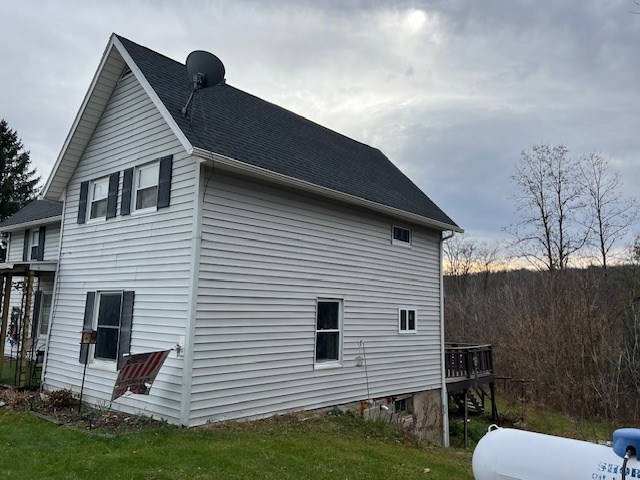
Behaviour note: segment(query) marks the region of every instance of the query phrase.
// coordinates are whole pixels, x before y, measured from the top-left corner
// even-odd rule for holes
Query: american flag
[[[170,350],[128,355],[126,363],[120,371],[115,384],[111,400],[113,401],[128,392],[138,394],[148,395],[151,387],[162,365],[170,352]]]

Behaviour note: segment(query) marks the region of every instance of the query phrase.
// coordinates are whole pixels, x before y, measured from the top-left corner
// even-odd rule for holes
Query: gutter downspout
[[[55,274],[51,307],[49,315],[49,321],[46,339],[46,344],[41,375],[41,391],[46,385],[46,375],[48,364],[48,358],[51,341],[51,335],[53,324],[54,314],[56,310],[59,297],[59,290],[60,284],[59,280],[61,264],[61,256],[66,208],[67,196],[66,187],[63,191],[63,206],[60,221],[60,227],[59,242],[57,258],[57,265]]]
[[[444,237],[444,232],[441,232],[440,244],[439,246],[440,254],[439,258],[440,264],[440,333],[441,353],[440,357],[441,361],[441,373],[442,383],[441,394],[443,426],[443,444],[446,448],[450,446],[449,420],[448,415],[448,398],[445,367],[444,363],[445,353],[444,324],[444,293],[443,270],[443,248],[444,242],[453,236],[454,232]]]
[[[195,192],[194,218],[191,241],[191,258],[190,262],[191,276],[189,283],[188,306],[185,330],[184,352],[183,357],[182,387],[180,409],[180,424],[185,427],[190,427],[193,366],[198,295],[197,295],[202,237],[202,221],[204,197],[206,186],[203,182],[203,174],[200,161],[194,161]],[[194,155],[188,158],[195,160]]]

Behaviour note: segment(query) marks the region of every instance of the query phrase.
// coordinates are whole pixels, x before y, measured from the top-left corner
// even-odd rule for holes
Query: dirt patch
[[[30,391],[18,391],[10,389],[0,390],[0,407],[9,410],[29,410],[36,416],[60,425],[80,430],[110,435],[133,433],[144,430],[152,430],[172,428],[166,421],[158,420],[148,416],[130,414],[114,410],[108,407],[94,408],[84,404],[80,409],[78,399],[68,394],[68,402],[60,402],[61,397],[65,398],[67,395],[56,395],[57,391],[49,394]]]

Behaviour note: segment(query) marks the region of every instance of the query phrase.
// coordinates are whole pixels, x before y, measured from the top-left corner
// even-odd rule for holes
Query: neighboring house
[[[0,232],[8,234],[6,262],[0,264],[0,275],[6,288],[3,292],[4,300],[9,307],[2,318],[5,325],[4,335],[0,336],[4,342],[4,353],[8,356],[17,356],[22,346],[21,337],[28,339],[28,347],[24,353],[30,356],[45,347],[52,301],[55,276],[57,267],[62,209],[62,203],[48,200],[35,200],[1,223]]]
[[[180,114],[193,85],[183,64],[113,34],[43,193],[45,199],[64,202],[60,253],[43,377],[45,389],[80,388],[85,358],[89,361],[83,398],[92,403],[108,402],[124,355],[178,347],[165,362],[148,396],[132,395],[118,399],[111,407],[127,411],[148,413],[188,427],[229,419],[255,418],[291,411],[341,405],[383,397],[397,410],[413,410],[419,432],[436,431],[437,438],[446,440],[446,394],[443,390],[442,232],[462,230],[378,150],[350,139],[277,106],[223,83],[197,92],[190,120]],[[81,349],[79,343],[82,327],[98,329],[96,347]]]

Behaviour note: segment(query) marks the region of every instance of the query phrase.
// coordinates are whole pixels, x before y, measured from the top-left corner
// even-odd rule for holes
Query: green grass
[[[519,427],[531,431],[581,440],[592,441],[611,441],[613,430],[630,425],[618,425],[606,421],[594,419],[578,419],[549,408],[531,403],[526,403],[501,395],[497,403],[499,413],[504,427],[513,427],[513,423],[518,423]],[[491,424],[490,415],[486,413],[478,416],[469,416],[468,428],[470,448],[473,448],[486,432]],[[463,421],[461,415],[450,415],[450,423],[449,421],[451,445],[457,447],[463,447]],[[490,412],[491,404],[487,402],[486,410]]]
[[[2,412],[0,416],[0,477],[16,479],[48,478],[57,479],[91,478],[96,479],[214,479],[371,479],[388,478],[450,480],[471,479],[471,452],[417,444],[384,424],[366,422],[348,415],[332,416],[304,421],[281,419],[249,423],[232,423],[216,427],[186,430],[171,428],[106,438],[54,425],[24,412]]]

